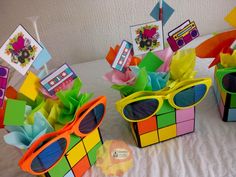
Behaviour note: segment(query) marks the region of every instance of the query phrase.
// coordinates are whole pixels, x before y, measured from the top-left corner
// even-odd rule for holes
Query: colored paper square
[[[39,85],[39,81],[40,81],[39,79],[34,73],[30,72],[29,73],[21,86],[19,90],[19,93],[22,94],[28,98],[33,101],[35,101],[35,100],[39,93],[38,89]]]
[[[4,121],[5,107],[5,103],[4,101],[3,106],[4,107],[0,108],[0,128],[4,128]]]
[[[174,9],[168,5],[164,0],[162,5],[163,15],[162,13],[163,20],[163,24],[164,26],[174,12]],[[161,2],[158,2],[150,14],[150,16],[151,16],[157,21],[162,20],[160,19],[159,19],[160,3]]]
[[[61,177],[62,176],[63,176],[67,174],[70,170],[71,169],[65,157],[64,157],[58,162],[57,163],[49,172],[50,176],[53,177],[57,177],[59,173]]]
[[[157,21],[153,22],[150,22],[137,25],[134,25],[130,27],[131,33],[132,43],[133,45],[134,55],[137,56],[145,54],[151,51],[152,52],[159,51],[164,49],[163,30],[162,25],[162,21]],[[154,61],[156,66],[156,62],[158,61]]]
[[[160,141],[163,141],[176,137],[177,134],[176,129],[176,124],[169,126],[158,130],[159,136]]]
[[[144,57],[140,63],[139,63],[138,67],[141,68],[145,67],[147,71],[154,72],[163,64],[163,61],[157,56],[153,53],[152,52],[148,52]]]
[[[228,22],[231,26],[236,27],[236,19],[235,21],[236,15],[236,7],[234,7],[232,11],[225,17],[225,21]]]
[[[102,145],[102,143],[100,142],[88,152],[88,156],[90,163],[91,166],[95,164],[96,160],[96,155],[97,151]]]
[[[221,104],[219,103],[222,102],[221,97],[218,91],[215,91],[215,95],[217,103],[217,104]]]
[[[136,123],[130,123],[130,126],[132,134],[136,144],[138,145],[139,143],[138,144],[138,139],[140,136],[137,131],[137,134],[136,131],[138,130],[135,129],[136,125]]]
[[[221,97],[216,84],[216,80],[214,78],[214,82],[213,87],[216,98],[218,104],[219,104]]]
[[[1,81],[0,84],[1,88],[6,88],[6,85],[9,73],[9,68],[5,66],[0,65],[0,77]]]
[[[194,130],[194,120],[190,120],[188,121],[182,122],[177,124],[177,136],[183,135],[189,133],[193,132]]]
[[[223,102],[225,106],[226,100],[227,93],[224,91],[223,90],[220,86],[216,77],[216,74],[215,76],[216,86],[217,90],[220,94]]]
[[[182,122],[196,118],[195,117],[195,108],[193,107],[191,108],[179,110],[176,110],[176,121],[177,123]]]
[[[3,79],[7,80],[8,79],[9,71],[10,69],[8,67],[0,65],[0,78]],[[4,84],[5,86],[6,81]],[[3,88],[2,86],[1,88]]]
[[[83,140],[86,151],[89,152],[100,140],[100,135],[98,131],[98,129],[95,130],[86,136]]]
[[[218,90],[220,94],[224,105],[225,105],[226,101],[227,93],[223,91],[223,90],[219,88],[220,87],[217,83],[218,86]]]
[[[24,101],[9,99],[8,99],[6,103],[6,107],[4,119],[4,125],[8,125],[17,126],[24,125],[25,116],[24,118],[26,102]]]
[[[175,112],[172,112],[168,113],[157,116],[158,128],[162,128],[167,126],[172,125],[176,123],[175,116]]]
[[[146,120],[138,122],[137,124],[138,128],[138,133],[141,135],[142,134],[156,130],[157,130],[157,125],[156,116],[154,116]]]
[[[140,139],[141,147],[144,147],[149,145],[154,144],[158,142],[159,142],[157,131],[153,131],[148,133],[147,133],[140,136]]]
[[[156,114],[158,115],[170,112],[175,111],[175,109],[171,106],[167,100],[164,100],[163,104],[161,108]]]
[[[236,109],[229,109],[228,116],[228,121],[236,121]]]
[[[86,152],[83,144],[82,141],[81,141],[68,152],[67,153],[66,155],[69,163],[71,167],[72,167],[83,158],[86,154]]]
[[[6,89],[7,83],[7,79],[5,78],[1,78],[0,76],[0,88]]]
[[[230,107],[232,108],[236,108],[236,95],[235,94],[231,94],[230,103]]]
[[[42,67],[43,67],[43,65],[47,63],[47,62],[51,60],[52,56],[51,55],[42,43],[39,44],[43,47],[43,49],[36,59],[35,60],[33,64],[32,64],[35,69],[38,70]]]
[[[75,135],[76,134],[71,134],[70,137],[70,143],[68,149],[68,151],[77,144],[81,141],[81,138]]]
[[[221,99],[220,100],[220,101],[218,105],[219,111],[222,118],[224,117],[224,114],[225,108]]]
[[[72,170],[71,170],[63,177],[75,177]],[[56,175],[55,177],[57,177]],[[53,177],[54,177],[54,176],[53,175]]]
[[[3,106],[5,94],[7,85],[8,78],[9,72],[9,68],[4,66],[1,66],[0,64],[0,108]]]
[[[17,92],[12,86],[8,86],[10,87],[7,87],[5,95],[7,98],[16,99],[17,99]]]
[[[82,176],[90,167],[89,161],[87,156],[84,156],[86,157],[82,157],[84,158],[80,160],[72,169],[76,177],[82,177]]]
[[[25,75],[27,71],[28,71],[35,59],[39,55],[42,50],[42,48],[39,44],[25,29],[22,25],[19,25],[16,29],[7,40],[0,49],[0,57],[15,69],[23,75]]]
[[[4,102],[4,99],[0,99],[0,108],[1,108]],[[0,90],[1,90],[1,89],[0,88]]]

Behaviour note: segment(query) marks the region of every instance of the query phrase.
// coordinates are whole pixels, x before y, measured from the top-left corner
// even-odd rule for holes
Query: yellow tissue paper
[[[194,71],[196,56],[195,49],[187,49],[185,50],[181,50],[176,53],[173,57],[170,66],[170,79],[176,81],[180,81],[182,80],[194,78],[196,74],[196,71]]]
[[[55,124],[57,123],[57,119],[59,116],[60,112],[59,105],[59,101],[52,100],[50,99],[46,99],[48,100],[43,100],[37,107],[32,110],[30,114],[27,118],[28,123],[33,124],[34,116],[36,112],[40,112],[47,120],[50,124],[51,125],[55,128]]]
[[[228,54],[220,53],[220,58],[222,66],[227,67],[225,68],[230,67],[236,67],[236,51],[235,49],[232,55]]]
[[[22,94],[28,98],[33,101],[35,101],[35,100],[39,93],[38,89],[39,79],[35,74],[30,71],[27,76],[20,88],[19,91],[20,94]]]
[[[232,11],[225,17],[225,21],[229,23],[231,26],[236,27],[236,7],[234,7]]]

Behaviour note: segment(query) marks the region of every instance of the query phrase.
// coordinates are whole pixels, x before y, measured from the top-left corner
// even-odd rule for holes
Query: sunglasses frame
[[[54,167],[61,159],[65,154],[68,149],[70,142],[70,135],[74,133],[76,135],[80,137],[84,137],[90,133],[86,134],[85,134],[79,131],[78,128],[81,122],[85,117],[85,116],[93,110],[97,105],[102,104],[104,105],[104,112],[102,117],[100,121],[97,125],[91,132],[98,128],[100,125],[103,119],[106,112],[106,97],[104,96],[100,96],[80,107],[75,114],[75,120],[72,122],[65,125],[62,129],[55,132],[49,133],[42,136],[31,145],[30,147],[22,157],[18,163],[21,169],[34,175],[40,175],[45,173]],[[44,150],[49,146],[57,141],[62,138],[66,138],[66,146],[64,152],[62,153],[60,158],[50,167],[46,170],[40,172],[36,172],[31,169],[31,165],[33,160]],[[45,141],[49,139],[49,138],[53,138],[47,142],[39,148],[40,144]]]
[[[224,66],[218,65],[217,66],[215,69],[216,71],[216,78],[218,82],[218,83],[223,90],[224,91],[230,94],[236,94],[236,92],[231,92],[225,89],[223,83],[223,79],[225,75],[232,73],[236,73],[236,67],[226,68],[222,67]]]
[[[164,99],[167,99],[171,106],[177,109],[184,109],[193,107],[200,103],[206,96],[212,83],[211,79],[209,78],[201,78],[199,79],[190,79],[179,82],[173,86],[168,87],[158,91],[142,91],[134,93],[128,96],[123,98],[120,100],[116,102],[116,108],[117,110],[126,121],[131,122],[138,122],[143,121],[151,117],[157,113],[161,108],[163,104]],[[159,102],[157,109],[149,116],[145,118],[138,120],[132,120],[125,116],[123,111],[125,107],[126,106],[131,103],[142,100],[146,100],[149,99],[155,99]],[[175,95],[182,91],[192,87],[201,84],[207,85],[206,86],[206,91],[204,95],[199,101],[194,104],[190,106],[184,107],[180,107],[176,105],[175,106],[174,99]]]

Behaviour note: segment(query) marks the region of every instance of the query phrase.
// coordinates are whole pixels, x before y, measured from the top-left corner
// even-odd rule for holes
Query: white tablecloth
[[[236,153],[233,152],[236,150],[236,123],[226,123],[222,121],[219,115],[212,87],[208,95],[203,102],[196,107],[196,125],[195,132],[187,135],[154,145],[141,149],[136,146],[128,125],[121,117],[115,109],[115,103],[120,97],[118,92],[110,88],[111,84],[101,78],[110,68],[104,59],[91,62],[79,64],[72,67],[76,72],[83,82],[83,91],[96,93],[94,96],[105,95],[108,101],[107,110],[104,121],[101,127],[101,131],[104,141],[109,140],[121,140],[128,144],[132,149],[134,160],[134,166],[123,176],[142,177],[148,176],[159,177],[236,177],[236,168],[234,163],[236,160]],[[20,171],[16,163],[20,157],[15,149],[5,144],[1,138],[0,145],[1,145],[0,158],[0,167],[1,171],[0,176],[6,177],[23,176],[31,176]],[[196,69],[198,73],[197,77],[213,76],[213,70],[209,70],[208,66],[211,60],[201,60],[197,60]],[[100,169],[94,165],[84,176],[104,176]],[[206,36],[197,39],[186,47],[193,47],[210,36]],[[3,131],[1,131],[1,137],[3,136]]]

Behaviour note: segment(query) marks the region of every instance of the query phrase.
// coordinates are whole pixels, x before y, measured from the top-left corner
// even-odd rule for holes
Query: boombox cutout
[[[127,41],[123,40],[125,41],[122,41],[120,48],[113,63],[112,64],[112,68],[113,68],[121,72],[125,72],[131,60],[131,58],[133,54],[133,45]]]
[[[192,22],[189,21],[191,20],[188,20],[183,23],[168,33],[169,38],[168,36],[167,40],[170,46],[174,52],[185,46],[185,45],[189,43],[193,40],[199,36],[199,32],[194,21]]]
[[[63,64],[62,66],[53,72],[49,75],[42,79],[40,82],[44,89],[52,96],[54,96],[58,91],[62,90],[77,77],[75,73],[73,71],[67,64]]]
[[[5,67],[0,65],[0,107],[2,107],[4,101],[6,86],[7,88],[7,83],[9,72],[9,68]]]

